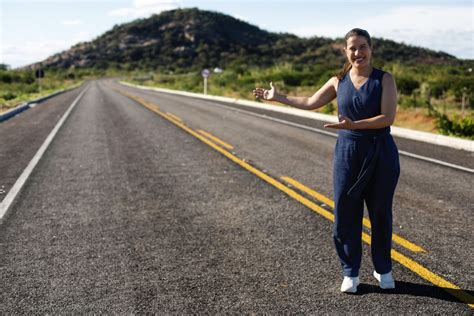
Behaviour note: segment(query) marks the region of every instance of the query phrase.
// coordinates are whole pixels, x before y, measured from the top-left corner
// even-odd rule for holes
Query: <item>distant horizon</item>
[[[247,0],[221,2],[223,1],[149,0],[102,0],[94,1],[88,0],[67,2],[62,0],[50,0],[44,1],[0,0],[1,10],[0,63],[7,64],[13,69],[40,62],[49,57],[67,50],[78,43],[91,41],[118,25],[129,23],[140,18],[147,18],[152,15],[175,9],[186,9],[197,8],[204,11],[211,11],[228,15],[272,33],[286,33],[293,34],[301,38],[322,37],[333,39],[343,38],[347,31],[355,27],[360,27],[368,30],[372,37],[449,54],[461,60],[474,60],[474,37],[473,26],[474,6],[468,1],[400,1],[397,5],[386,1],[336,1],[332,2],[318,1],[313,2],[301,1],[292,2],[284,1],[277,2],[263,1],[257,3]],[[349,26],[346,20],[354,24]],[[12,29],[16,32],[5,32]],[[23,23],[26,19],[31,23]],[[372,14],[367,13],[370,9]]]

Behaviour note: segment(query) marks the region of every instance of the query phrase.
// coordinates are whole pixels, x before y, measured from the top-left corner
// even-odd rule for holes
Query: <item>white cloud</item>
[[[176,4],[179,1],[169,0],[134,0],[133,3],[134,7],[138,8],[142,8],[151,6],[162,5]]]
[[[248,21],[250,20],[242,15],[234,14],[229,14],[236,19],[243,21]]]
[[[33,63],[41,61],[55,54],[68,49],[79,42],[90,40],[92,35],[88,32],[81,31],[75,34],[67,41],[45,41],[41,40],[23,42],[22,45],[11,45],[2,47],[1,53],[0,62],[6,62],[14,68],[24,66]]]
[[[107,15],[112,16],[121,17],[125,17],[133,15],[133,10],[129,8],[118,8],[120,9],[115,9],[108,12],[107,11]]]
[[[62,24],[68,26],[76,26],[82,24],[82,21],[78,20],[66,20],[62,21]]]
[[[50,56],[67,48],[67,43],[63,41],[28,41],[19,46],[13,46],[13,45],[4,47],[2,51],[2,59],[6,61],[13,67],[25,66],[26,65],[43,60]]]
[[[114,9],[106,13],[110,16],[129,17],[146,17],[152,14],[157,14],[163,11],[175,9],[181,6],[181,0],[134,0],[131,7]]]
[[[69,47],[66,48],[68,48],[80,42],[89,41],[93,38],[93,35],[88,31],[81,31],[74,34],[74,35],[68,42]]]
[[[399,7],[380,15],[354,19],[350,22],[338,23],[331,27],[323,26],[303,27],[290,30],[295,34],[306,37],[310,36],[343,37],[347,31],[355,27],[365,28],[373,37],[381,37],[413,45],[425,47],[434,50],[444,51],[462,58],[474,59],[474,30],[473,26],[474,6],[467,7],[459,6],[432,6],[407,6]]]

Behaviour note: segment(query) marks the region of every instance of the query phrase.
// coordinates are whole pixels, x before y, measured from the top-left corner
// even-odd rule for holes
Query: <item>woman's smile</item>
[[[371,52],[370,44],[366,41],[368,40],[362,36],[351,36],[347,41],[347,46],[345,49],[348,59],[352,66],[358,68],[362,66],[364,67],[370,62]]]

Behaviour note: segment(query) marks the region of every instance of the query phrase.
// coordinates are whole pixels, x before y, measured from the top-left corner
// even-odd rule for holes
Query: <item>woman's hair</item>
[[[361,36],[365,38],[370,48],[372,48],[372,43],[371,38],[368,32],[365,30],[358,28],[354,28],[347,33],[344,38],[344,46],[346,49],[347,45],[347,41],[350,37],[355,36]],[[336,74],[338,80],[341,80],[347,73],[351,68],[351,64],[347,58],[343,67],[338,73],[337,76]]]

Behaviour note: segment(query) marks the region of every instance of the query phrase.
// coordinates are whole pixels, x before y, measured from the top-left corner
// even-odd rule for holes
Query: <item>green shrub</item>
[[[285,85],[297,87],[295,86],[299,86],[301,83],[301,79],[302,79],[299,73],[293,72],[289,72],[287,73],[283,73],[282,75],[282,79],[285,83]]]
[[[12,83],[13,79],[12,80],[12,75],[10,73],[1,71],[0,74],[0,82],[7,83]]]
[[[7,92],[3,93],[0,97],[5,100],[7,100],[5,101],[11,100],[17,97],[18,96],[10,91]]]
[[[402,108],[409,108],[413,106],[413,101],[412,97],[411,97],[400,95],[398,99],[398,105]]]
[[[397,87],[399,91],[403,94],[407,95],[411,95],[416,88],[417,90],[420,86],[419,82],[413,79],[412,78],[399,76],[395,78]]]
[[[436,98],[440,98],[449,87],[449,85],[444,82],[432,82],[434,83],[430,83],[430,92],[432,97]]]
[[[467,118],[460,118],[459,116],[455,115],[451,121],[447,116],[443,114],[438,116],[437,122],[437,126],[442,134],[446,135],[450,135],[469,138],[470,139],[474,139],[474,120],[471,118],[465,117]]]
[[[334,102],[331,102],[327,104],[322,108],[322,112],[326,114],[333,114],[336,109],[333,103]]]

